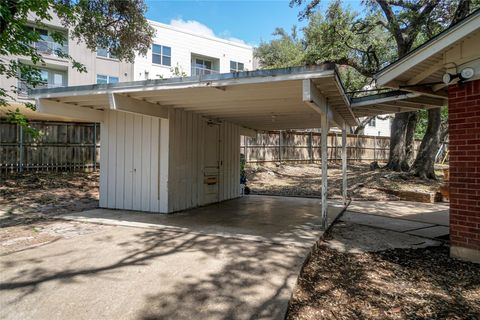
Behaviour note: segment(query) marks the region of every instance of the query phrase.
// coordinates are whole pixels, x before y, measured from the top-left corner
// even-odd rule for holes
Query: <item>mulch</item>
[[[288,309],[287,319],[303,319],[307,320],[320,319],[465,319],[472,320],[480,319],[480,265],[456,260],[449,257],[448,247],[444,246],[419,249],[395,249],[381,252],[359,253],[344,253],[336,251],[323,243],[313,250],[302,271]]]

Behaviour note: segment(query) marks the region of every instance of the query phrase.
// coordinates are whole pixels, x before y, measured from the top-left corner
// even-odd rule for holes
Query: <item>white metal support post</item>
[[[321,199],[321,206],[322,226],[323,231],[327,228],[328,210],[328,171],[328,150],[327,148],[329,125],[327,114],[323,114],[321,120],[321,176],[322,180]],[[328,111],[328,104],[325,104],[325,107]]]
[[[347,186],[348,188],[347,181],[347,136],[346,132],[347,130],[347,126],[344,122],[342,128],[342,193],[343,203],[345,207],[347,204]]]

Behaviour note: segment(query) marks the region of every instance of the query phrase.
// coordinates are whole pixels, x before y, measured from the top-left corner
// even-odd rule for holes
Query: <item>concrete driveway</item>
[[[5,319],[271,319],[282,319],[298,274],[310,247],[321,234],[318,229],[319,199],[309,199],[251,196],[174,215],[157,215],[107,210],[99,210],[73,215],[71,219],[109,224],[94,233],[56,241],[43,246],[1,256],[0,318]],[[331,219],[340,212],[340,208],[331,208]]]

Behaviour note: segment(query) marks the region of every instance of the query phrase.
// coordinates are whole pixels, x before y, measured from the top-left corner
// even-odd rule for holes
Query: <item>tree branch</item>
[[[0,34],[4,33],[8,26],[8,20],[13,20],[14,17],[18,10],[18,0],[7,0],[6,2],[6,6],[8,9],[8,14],[10,17],[10,19],[7,15],[7,17],[0,15]]]

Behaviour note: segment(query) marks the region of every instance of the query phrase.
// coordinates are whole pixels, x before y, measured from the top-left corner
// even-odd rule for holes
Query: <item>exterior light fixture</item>
[[[458,78],[460,82],[462,82],[469,79],[473,77],[475,72],[473,68],[468,67],[463,69],[460,73],[454,74],[449,73],[445,73],[442,78],[443,82],[447,85],[453,81],[453,80]]]
[[[469,68],[465,68],[462,70],[461,71],[459,76],[461,80],[466,80],[472,78],[474,76],[474,72],[475,73],[473,68],[467,67]]]
[[[447,85],[455,78],[456,78],[456,75],[455,74],[445,73],[442,78],[443,82]]]

